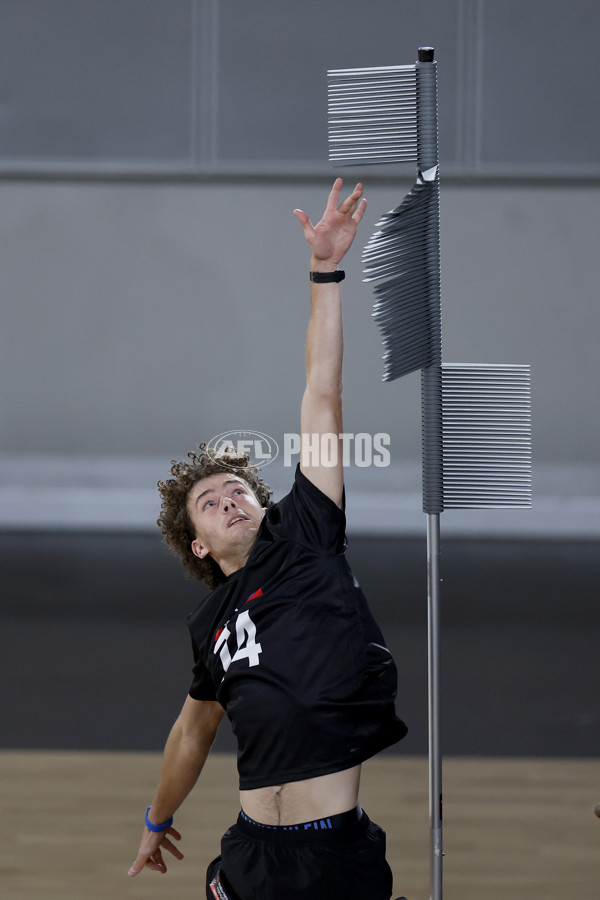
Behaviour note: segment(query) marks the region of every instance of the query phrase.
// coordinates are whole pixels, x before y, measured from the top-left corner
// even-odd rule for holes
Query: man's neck
[[[215,560],[225,575],[227,577],[245,566],[249,558],[251,550],[246,553],[235,555],[225,558],[219,560]]]

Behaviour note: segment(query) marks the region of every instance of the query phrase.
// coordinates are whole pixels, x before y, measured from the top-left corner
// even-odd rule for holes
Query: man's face
[[[192,552],[201,559],[209,555],[225,570],[229,561],[244,564],[254,544],[265,510],[260,505],[249,485],[239,476],[226,471],[208,476],[198,481],[189,492],[187,503],[188,514],[196,532],[196,538],[192,543]]]

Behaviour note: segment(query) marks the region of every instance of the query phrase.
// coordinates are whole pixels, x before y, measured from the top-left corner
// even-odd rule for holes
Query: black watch
[[[345,272],[341,270],[337,270],[332,272],[320,272],[310,271],[310,281],[314,283],[340,283],[345,277]]]

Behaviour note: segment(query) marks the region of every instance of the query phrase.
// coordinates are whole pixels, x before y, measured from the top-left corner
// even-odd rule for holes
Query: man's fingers
[[[169,840],[165,837],[160,846],[167,850],[178,859],[180,860],[184,858],[183,853]]]
[[[337,177],[335,181],[329,195],[327,203],[326,211],[337,210],[343,181],[341,177]]]
[[[159,858],[151,858],[147,863],[147,867],[155,871],[160,871],[158,872],[164,873],[168,870],[162,858],[159,854]]]
[[[137,858],[128,871],[129,876],[134,877],[145,867],[149,868],[156,871],[166,872],[166,866],[159,851],[152,856],[142,857]]]
[[[353,192],[339,205],[339,212],[346,214],[353,211],[362,195],[363,187],[362,183],[358,183]]]
[[[160,849],[157,849],[151,857],[149,857],[145,866],[155,871],[159,871],[163,873],[167,871],[167,868],[162,857]]]
[[[293,212],[296,217],[300,222],[303,227],[310,223],[308,215],[303,211],[299,209],[295,209]]]
[[[146,864],[148,857],[137,856],[137,858],[130,868],[128,874],[133,877],[139,873]]]
[[[357,208],[352,217],[353,220],[358,224],[362,218],[366,209],[367,203],[366,198],[362,197],[361,198]]]
[[[168,870],[161,854],[160,846],[167,850],[176,858],[180,860],[184,858],[183,854],[172,842],[167,836],[168,835],[179,841],[182,835],[174,828],[171,825],[159,839],[158,835],[153,835],[150,842],[143,841],[137,858],[130,868],[128,874],[133,877],[139,873],[144,867],[163,873]],[[154,850],[151,849],[160,838],[160,845]]]
[[[306,240],[310,243],[311,240],[314,234],[314,228],[311,222],[309,217],[306,213],[296,208],[293,212],[297,219],[298,219],[304,230]]]

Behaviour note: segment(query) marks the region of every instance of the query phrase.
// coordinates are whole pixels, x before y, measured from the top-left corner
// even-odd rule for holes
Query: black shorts
[[[251,821],[241,813],[236,824],[227,830],[221,841],[221,856],[209,866],[207,881],[207,900],[333,900],[390,900],[392,889],[392,872],[385,858],[386,833],[359,808],[355,811],[300,826],[270,828]]]

